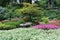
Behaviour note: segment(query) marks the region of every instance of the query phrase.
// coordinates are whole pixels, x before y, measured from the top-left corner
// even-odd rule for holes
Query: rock
[[[21,26],[19,27],[28,27],[32,25],[32,23],[31,22],[27,22],[19,25]]]

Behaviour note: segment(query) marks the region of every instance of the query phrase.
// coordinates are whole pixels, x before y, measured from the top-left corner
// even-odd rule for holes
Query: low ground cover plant
[[[38,29],[26,28],[16,28],[18,29],[8,30],[9,31],[5,30],[6,31],[1,30],[0,31],[0,40],[60,40],[60,29],[50,30],[44,30]],[[27,36],[27,34],[28,34],[28,35]]]

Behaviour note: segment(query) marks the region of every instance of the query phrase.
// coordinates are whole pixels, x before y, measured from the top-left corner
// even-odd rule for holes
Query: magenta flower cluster
[[[60,20],[52,20],[49,22],[60,22]]]
[[[58,26],[54,24],[39,24],[41,25],[32,26],[32,28],[44,29],[55,29],[60,28],[60,26]],[[60,20],[56,20],[56,22],[60,22]]]

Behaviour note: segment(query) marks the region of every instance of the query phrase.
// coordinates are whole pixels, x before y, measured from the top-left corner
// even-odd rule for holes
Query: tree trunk
[[[54,0],[49,0],[48,3],[48,8],[53,8],[54,6]]]

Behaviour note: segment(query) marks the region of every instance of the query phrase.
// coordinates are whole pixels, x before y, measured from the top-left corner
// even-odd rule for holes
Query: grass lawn
[[[60,29],[48,30],[35,29],[27,28],[16,28],[18,29],[6,30],[0,30],[0,40],[60,40]]]

